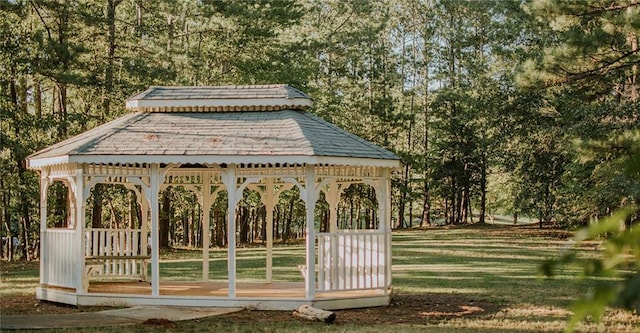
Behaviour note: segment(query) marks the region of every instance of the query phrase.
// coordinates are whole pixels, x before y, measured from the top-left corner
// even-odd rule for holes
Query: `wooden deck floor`
[[[304,283],[298,282],[251,283],[249,282],[238,282],[236,285],[236,297],[257,298],[284,298],[288,299],[305,298],[305,292]],[[223,297],[228,297],[228,286],[227,282],[170,282],[160,282],[160,295],[173,296]],[[109,282],[95,281],[90,284],[89,293],[112,294],[151,295],[151,286],[149,282]],[[378,291],[374,290],[358,290],[354,291],[326,292],[317,293],[316,298],[340,298],[363,297],[380,295]]]

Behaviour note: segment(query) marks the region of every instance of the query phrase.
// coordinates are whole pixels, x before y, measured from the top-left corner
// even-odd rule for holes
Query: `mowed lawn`
[[[540,274],[538,268],[545,258],[556,256],[562,251],[577,251],[581,259],[599,255],[601,248],[597,242],[588,243],[575,250],[567,232],[532,227],[496,226],[470,226],[457,228],[436,228],[406,231],[393,231],[393,273],[394,297],[390,306],[381,308],[338,311],[337,323],[330,325],[296,319],[288,312],[244,311],[238,314],[175,323],[171,326],[144,326],[85,329],[81,331],[144,332],[184,331],[197,332],[468,332],[555,332],[563,330],[570,312],[566,309],[576,297],[584,294],[590,284],[614,282],[574,278],[581,271],[578,266],[565,267],[554,279],[545,279]],[[0,301],[4,303],[19,294],[33,294],[37,281],[37,265],[20,266],[3,262],[2,283],[0,287]],[[197,259],[198,251],[176,251],[165,255],[165,261],[161,265],[163,279],[183,280],[188,277],[198,280],[200,263]],[[610,332],[639,332],[640,317],[627,311],[611,309],[601,323],[589,322],[580,325],[577,331]],[[278,246],[274,257],[275,276],[289,280],[301,280],[294,267],[304,259],[302,246]],[[253,280],[264,276],[264,249],[260,248],[238,249],[238,275],[240,279]],[[225,250],[212,251],[212,279],[223,278],[226,274]],[[35,313],[35,310],[26,309],[17,313]],[[8,305],[2,304],[3,313],[7,312]]]

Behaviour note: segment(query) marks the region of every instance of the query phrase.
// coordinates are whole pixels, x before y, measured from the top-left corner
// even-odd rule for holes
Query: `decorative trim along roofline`
[[[398,168],[400,167],[400,160],[365,158],[321,156],[292,156],[288,155],[276,156],[271,155],[267,156],[236,156],[232,155],[222,156],[193,155],[195,156],[176,155],[71,155],[66,156],[43,158],[28,159],[28,169],[40,169],[45,166],[60,164],[75,163],[101,164],[110,163],[117,164],[150,163],[168,164],[173,163],[200,164],[274,164],[279,163],[317,165],[335,165],[364,166]]]
[[[165,99],[143,100],[128,100],[126,103],[126,108],[143,112],[222,112],[245,111],[277,111],[289,109],[296,110],[304,110],[312,106],[312,101],[308,99],[298,98],[294,99],[278,98],[271,98],[267,99],[192,99],[170,100]]]

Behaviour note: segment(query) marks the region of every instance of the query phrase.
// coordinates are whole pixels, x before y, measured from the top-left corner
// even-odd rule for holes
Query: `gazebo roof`
[[[132,97],[127,102],[127,107],[144,111],[130,114],[54,145],[31,155],[27,159],[30,168],[39,168],[49,165],[69,163],[190,163],[197,164],[254,163],[351,165],[399,167],[399,157],[386,150],[301,110],[311,106],[311,100],[306,94],[285,85],[272,86],[215,87],[152,87],[148,90]]]
[[[165,87],[153,86],[145,91],[131,97],[126,102],[126,107],[137,111],[154,112],[180,112],[265,111],[290,109],[295,110],[304,110],[312,105],[311,98],[301,91],[287,85],[247,85],[243,86],[206,86],[184,87]]]

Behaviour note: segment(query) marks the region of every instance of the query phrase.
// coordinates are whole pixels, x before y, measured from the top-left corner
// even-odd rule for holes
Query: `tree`
[[[573,330],[578,321],[589,315],[599,319],[608,305],[616,304],[638,311],[640,307],[640,260],[638,246],[638,203],[640,199],[638,188],[640,157],[638,136],[640,132],[637,75],[640,53],[638,47],[639,21],[634,19],[640,12],[640,3],[628,1],[612,2],[598,1],[576,2],[551,2],[533,1],[529,7],[537,18],[548,25],[554,37],[554,43],[544,49],[545,56],[524,63],[523,81],[526,85],[543,84],[547,91],[556,93],[549,101],[554,114],[562,115],[568,121],[562,124],[565,132],[581,141],[573,150],[579,152],[570,155],[573,166],[565,170],[574,172],[573,177],[580,176],[589,183],[584,187],[575,186],[573,181],[565,181],[569,188],[579,192],[573,197],[588,201],[587,207],[574,203],[570,205],[569,210],[582,211],[582,219],[611,215],[576,233],[576,241],[602,237],[606,239],[603,257],[583,262],[584,276],[616,276],[622,278],[621,282],[607,285],[593,285],[586,296],[578,300],[573,306],[574,314],[566,330]],[[557,264],[575,261],[571,255],[564,255],[560,259],[547,262],[543,269],[547,275],[552,275]],[[630,270],[631,274],[621,274],[622,269]],[[632,255],[630,259],[624,259],[627,253]]]

